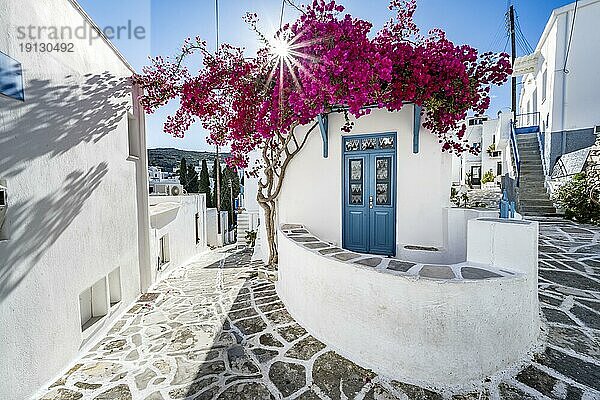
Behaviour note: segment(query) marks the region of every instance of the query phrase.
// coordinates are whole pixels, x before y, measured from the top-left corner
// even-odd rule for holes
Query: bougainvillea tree
[[[208,50],[207,43],[199,38],[186,40],[177,58],[157,58],[134,79],[146,91],[140,100],[147,112],[152,112],[174,99],[179,99],[179,109],[165,121],[165,132],[182,137],[193,122],[199,123],[210,132],[209,142],[231,148],[230,165],[248,168],[248,154],[257,148],[261,155],[260,165],[252,170],[260,174],[257,200],[265,212],[265,225],[270,252],[269,263],[277,263],[277,250],[275,240],[275,206],[289,162],[301,151],[309,136],[317,126],[316,119],[319,115],[334,112],[343,112],[346,117],[345,132],[352,129],[351,117],[358,118],[369,113],[373,107],[397,111],[410,102],[423,108],[424,126],[439,138],[441,150],[458,153],[479,151],[463,139],[466,127],[460,123],[470,111],[483,114],[488,107],[490,86],[503,84],[511,72],[508,54],[480,53],[469,45],[454,45],[441,30],[434,30],[425,35],[420,33],[413,19],[417,2],[410,0],[391,0],[389,8],[395,14],[379,32],[372,32],[372,23],[344,14],[344,7],[334,1],[316,0],[302,8],[298,20],[285,25],[270,39],[259,32],[257,14],[247,14],[245,20],[256,34],[261,45],[256,54],[250,57],[240,48],[224,43],[213,54]],[[197,54],[203,58],[200,70],[192,74],[183,64],[184,58]]]

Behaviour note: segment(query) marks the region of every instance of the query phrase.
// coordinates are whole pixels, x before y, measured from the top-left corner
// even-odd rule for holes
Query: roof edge
[[[106,36],[100,28],[95,22],[80,5],[77,0],[68,0],[71,4],[84,18],[112,50],[117,56],[132,73],[136,74],[137,72],[121,52],[117,48]]]

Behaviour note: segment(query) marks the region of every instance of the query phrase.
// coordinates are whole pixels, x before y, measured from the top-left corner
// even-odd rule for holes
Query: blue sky
[[[145,40],[121,38],[112,40],[137,71],[148,62],[147,56],[174,55],[185,37],[201,36],[214,45],[215,37],[215,0],[79,0],[81,5],[100,27],[125,25],[131,19],[133,26],[144,26],[146,33]],[[503,23],[509,0],[417,0],[419,6],[415,17],[419,27],[424,31],[434,28],[440,28],[446,31],[448,37],[456,43],[465,43],[478,48],[481,52],[509,50]],[[273,32],[278,25],[281,8],[281,0],[219,0],[220,24],[219,34],[221,42],[227,42],[247,48],[250,54],[256,46],[256,39],[241,19],[247,11],[258,12],[264,33]],[[147,118],[148,147],[174,147],[192,150],[207,150],[212,149],[205,143],[206,132],[198,125],[192,127],[184,139],[173,138],[162,132],[162,125],[167,115],[176,109],[176,104],[171,104]],[[552,9],[571,3],[571,0],[513,0],[520,25],[525,36],[531,45],[535,46],[544,28]],[[388,0],[338,0],[352,15],[371,21],[376,31],[391,15],[387,8]],[[492,103],[488,113],[493,116],[498,110],[510,108],[510,85],[506,84],[502,87],[492,89]],[[294,19],[297,14],[287,6],[284,20]],[[295,0],[298,5],[302,0]]]

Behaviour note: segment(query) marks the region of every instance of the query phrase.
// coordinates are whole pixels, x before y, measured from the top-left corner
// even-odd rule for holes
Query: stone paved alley
[[[346,360],[309,334],[293,320],[276,294],[273,284],[258,277],[248,251],[221,250],[204,255],[194,263],[175,271],[151,292],[142,296],[95,347],[43,393],[43,399],[236,399],[438,399],[451,398],[456,400],[479,399],[600,399],[600,228],[580,225],[557,219],[543,219],[540,225],[540,262],[539,295],[546,324],[547,347],[522,369],[490,378],[482,388],[454,396],[447,390],[436,391],[405,383],[387,380]]]

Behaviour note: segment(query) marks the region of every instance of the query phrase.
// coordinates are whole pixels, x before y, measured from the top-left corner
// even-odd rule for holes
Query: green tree
[[[214,207],[213,203],[213,199],[211,194],[210,179],[207,165],[207,161],[204,159],[201,164],[201,169],[199,179],[199,193],[205,193],[206,195],[207,208],[211,208]]]
[[[180,161],[179,174],[179,180],[180,184],[184,186],[184,189],[187,184],[187,162],[185,158],[186,157],[182,157]]]
[[[188,167],[186,175],[187,181],[187,185],[183,188],[189,193],[199,193],[199,186],[198,175],[195,169],[194,165],[188,165]]]
[[[216,188],[217,182],[217,177],[216,173],[217,169],[217,162],[216,157],[213,162],[212,170],[211,172],[211,176],[213,180],[212,201],[213,206],[217,208],[217,186]],[[221,204],[221,210],[223,210],[223,206]],[[221,184],[222,186],[222,181]]]

